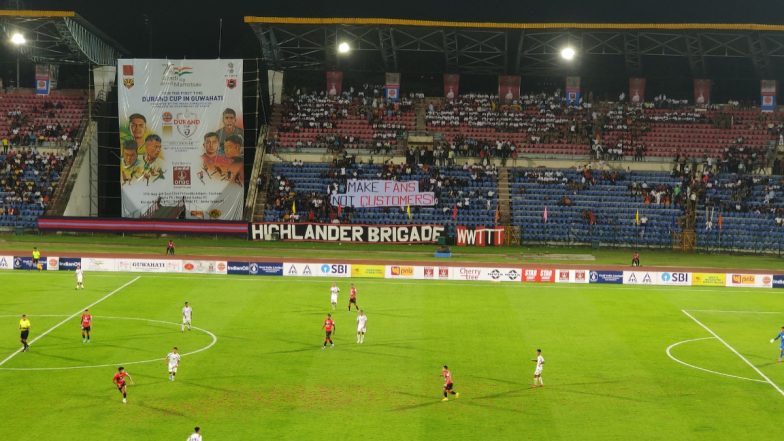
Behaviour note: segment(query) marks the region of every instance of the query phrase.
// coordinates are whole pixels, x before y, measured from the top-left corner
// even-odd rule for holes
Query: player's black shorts
[[[33,264],[36,265],[39,263],[39,259],[35,258],[33,258],[32,261]]]
[[[330,337],[331,339],[332,331],[326,331],[325,334],[325,338],[329,339]]]
[[[126,383],[120,383],[122,384],[118,384],[117,387],[120,392],[122,392],[123,389],[126,385]]]
[[[29,330],[22,330],[20,334],[20,338],[23,339],[27,339],[29,334]]]
[[[91,327],[89,326],[85,327],[82,327],[82,330],[86,332],[90,332],[91,331]]]
[[[453,388],[454,383],[453,385],[453,383],[449,383],[444,386],[445,390],[452,390]]]
[[[350,298],[349,303],[352,303],[356,305],[356,298]]]

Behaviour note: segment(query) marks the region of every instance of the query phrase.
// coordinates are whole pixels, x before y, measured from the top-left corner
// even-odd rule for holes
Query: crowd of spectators
[[[314,138],[297,140],[295,148],[324,148],[330,151],[339,151],[349,148],[371,149],[377,152],[389,152],[397,140],[404,138],[409,128],[400,118],[412,112],[415,96],[403,97],[399,100],[388,100],[383,97],[378,86],[365,85],[362,89],[350,88],[340,94],[332,95],[323,92],[305,92],[300,89],[290,96],[284,97],[281,114],[282,118],[276,128],[277,132],[289,132],[298,133],[309,130],[320,133]],[[371,129],[370,133],[353,133],[350,128],[341,129],[341,124],[349,121],[363,122]],[[267,147],[275,149],[277,141],[275,135]]]
[[[0,158],[0,190],[4,193],[0,199],[0,215],[19,216],[25,209],[33,209],[38,212],[42,212],[47,206],[58,184],[60,175],[70,159],[66,151],[60,154],[38,152],[37,147],[16,150],[12,148]]]
[[[280,214],[280,220],[286,222],[351,223],[355,210],[349,206],[336,206],[331,203],[331,196],[346,192],[347,181],[354,179],[405,181],[417,180],[421,192],[433,192],[436,198],[436,208],[446,213],[453,208],[464,209],[471,207],[490,210],[495,208],[497,195],[495,190],[482,190],[472,187],[470,183],[497,179],[498,169],[495,165],[465,164],[460,168],[466,172],[467,177],[458,177],[451,174],[445,174],[441,168],[428,164],[395,163],[389,160],[378,166],[350,160],[335,160],[321,173],[320,178],[329,182],[324,192],[297,192],[293,181],[282,175],[274,176],[270,181],[267,191],[267,209],[276,209]],[[397,207],[387,207],[380,209],[386,211],[402,209]],[[295,168],[303,164],[291,163]],[[261,179],[257,184],[264,185]],[[411,207],[415,212],[418,207]]]
[[[36,104],[29,110],[25,111],[18,107],[7,111],[4,115],[0,115],[4,119],[0,123],[0,142],[6,154],[10,148],[41,146],[47,143],[63,146],[72,142],[79,126],[63,123],[58,114],[64,109],[64,104],[55,99],[43,101],[40,105]]]
[[[468,128],[491,128],[497,133],[526,133],[526,143],[535,144],[565,144],[586,143],[592,133],[593,124],[589,104],[569,105],[558,93],[554,94],[542,93],[522,96],[508,104],[501,103],[497,95],[479,94],[468,94],[438,103],[430,102],[427,109],[426,120],[428,127],[434,130]]]

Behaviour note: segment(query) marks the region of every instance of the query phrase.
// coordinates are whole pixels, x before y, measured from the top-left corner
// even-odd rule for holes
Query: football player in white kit
[[[76,283],[76,288],[74,289],[84,289],[84,281],[83,283],[84,277],[83,271],[81,268],[80,264],[77,264],[75,271]]]
[[[178,367],[181,357],[178,351],[177,347],[173,347],[171,352],[166,355],[167,365],[168,363],[169,380],[174,382]]]
[[[544,386],[542,377],[543,365],[545,362],[544,358],[543,358],[541,349],[537,349],[537,357],[531,360],[537,364],[535,369],[533,383],[532,387],[542,387]]]
[[[360,344],[364,342],[364,338],[366,331],[367,317],[361,309],[357,318],[357,343]]]
[[[333,284],[330,290],[331,294],[330,299],[332,310],[335,310],[338,302],[338,297],[340,290],[338,287],[336,282],[333,282]]]
[[[191,329],[192,313],[192,309],[188,302],[186,301],[182,310],[182,321],[181,332],[184,332],[186,325],[189,332]]]
[[[202,435],[200,433],[200,426],[199,428],[198,426],[194,428],[194,433],[190,435],[188,439],[185,441],[203,441]]]

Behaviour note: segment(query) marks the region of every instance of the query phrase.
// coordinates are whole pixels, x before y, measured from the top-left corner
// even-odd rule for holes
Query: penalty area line
[[[138,276],[119,287],[92,303],[70,315],[58,323],[51,327],[29,342],[28,345],[31,346],[36,342],[53,331],[74,318],[86,309],[88,309],[98,304],[107,299],[139,280],[141,276]],[[19,348],[0,362],[0,366],[4,365],[5,363],[9,361],[22,351],[22,348]]]
[[[732,352],[736,355],[749,366],[779,393],[784,397],[784,391],[758,368],[754,365],[746,358],[711,329],[685,310],[681,310],[683,313],[708,332],[713,336]]]

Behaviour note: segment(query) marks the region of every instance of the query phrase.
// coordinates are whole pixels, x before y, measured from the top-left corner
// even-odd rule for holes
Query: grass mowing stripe
[[[769,384],[783,396],[784,396],[784,391],[758,368],[751,363],[748,359],[741,354],[717,334],[707,326],[690,314],[686,310],[682,310],[682,312],[707,331],[727,347],[731,351],[737,355],[742,360],[753,369]]]
[[[141,276],[138,276],[114,290],[92,303],[77,311],[52,327],[45,331],[37,337],[31,340],[28,344],[30,346],[59,327],[71,320],[85,310],[90,308],[98,304],[112,296],[141,278]],[[19,348],[0,362],[0,366],[3,365],[23,350]]]

